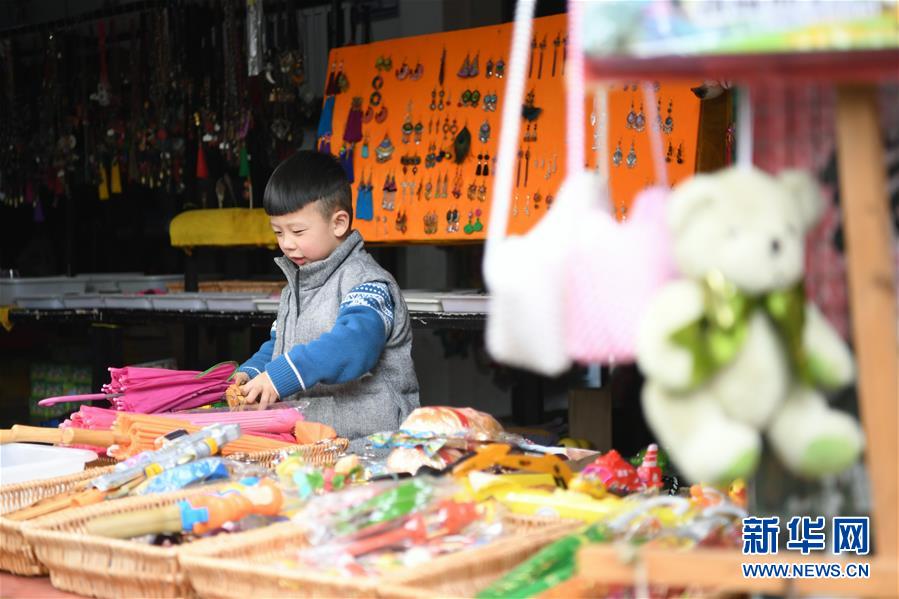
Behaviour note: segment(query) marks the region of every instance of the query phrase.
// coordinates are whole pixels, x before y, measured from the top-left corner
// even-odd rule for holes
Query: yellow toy
[[[473,456],[457,464],[452,470],[455,477],[464,477],[473,471],[486,470],[499,466],[506,468],[551,474],[557,486],[567,488],[573,475],[569,466],[557,456],[553,455],[534,456],[523,454],[510,454],[511,446],[502,444],[490,444],[478,448]]]

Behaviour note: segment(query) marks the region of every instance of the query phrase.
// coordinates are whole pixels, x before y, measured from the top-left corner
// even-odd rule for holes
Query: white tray
[[[137,293],[152,290],[166,290],[169,283],[184,282],[184,275],[145,275],[147,276],[128,277],[124,277],[117,280],[117,284],[120,291],[124,293]]]
[[[196,292],[186,292],[184,293],[170,293],[150,296],[152,308],[156,310],[178,310],[203,311],[207,309],[207,304],[204,296]]]
[[[35,295],[33,296],[21,296],[16,299],[16,305],[21,308],[26,309],[37,309],[60,310],[65,308],[62,296],[54,295]]]
[[[205,293],[202,294],[205,299],[208,311],[224,311],[251,312],[256,310],[255,299],[268,299],[262,296],[247,294],[225,293]]]
[[[445,312],[466,313],[486,313],[489,299],[489,295],[473,292],[464,292],[444,294],[439,295]]]
[[[67,294],[77,294],[85,292],[86,282],[80,279],[65,277],[36,277],[28,278],[0,279],[0,305],[12,305],[18,298],[25,297],[50,296],[59,296]]]
[[[65,308],[70,309],[95,309],[104,307],[105,303],[105,299],[104,296],[97,294],[84,294],[86,295],[68,296],[61,298]]]
[[[263,299],[254,299],[253,302],[255,306],[256,311],[269,312],[277,312],[279,306],[280,300],[276,298],[267,298]]]
[[[150,296],[129,294],[120,294],[118,295],[109,295],[104,298],[105,308],[120,309],[149,310],[153,308],[150,301]]]
[[[76,275],[77,279],[84,280],[86,286],[85,290],[90,293],[117,293],[122,291],[117,282],[124,279],[134,280],[143,277],[143,274],[139,272],[120,272],[118,273],[85,273]]]
[[[97,453],[88,450],[21,443],[0,444],[0,481],[3,485],[61,476],[83,471],[85,463],[97,460]]]
[[[408,310],[412,311],[427,312],[439,312],[443,311],[443,307],[440,298],[445,292],[441,292],[425,290],[411,289],[402,291]]]

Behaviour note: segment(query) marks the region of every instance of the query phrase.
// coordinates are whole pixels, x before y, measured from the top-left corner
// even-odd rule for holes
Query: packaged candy
[[[363,470],[356,455],[343,456],[332,468],[321,468],[308,465],[301,456],[291,455],[276,466],[276,472],[282,485],[286,488],[294,490],[302,501],[315,494],[328,493],[339,490],[355,482],[362,480]]]
[[[502,533],[502,525],[493,503],[477,504],[462,494],[451,480],[423,476],[399,481],[380,481],[367,486],[348,489],[325,497],[314,497],[301,519],[307,524],[310,547],[297,553],[297,561],[305,567],[351,575],[382,573],[392,568],[413,566],[427,561],[438,555],[489,542]]]
[[[192,484],[213,480],[226,479],[231,475],[225,460],[221,458],[206,458],[172,468],[146,480],[135,489],[133,495],[144,495],[167,492],[182,489]]]

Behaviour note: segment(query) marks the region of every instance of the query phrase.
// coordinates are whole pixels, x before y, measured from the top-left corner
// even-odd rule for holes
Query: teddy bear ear
[[[713,203],[718,192],[716,184],[711,176],[700,174],[689,179],[675,188],[672,194],[668,208],[667,219],[670,230],[676,234],[680,233],[695,215],[706,206]]]
[[[790,194],[794,201],[802,223],[806,230],[810,229],[819,219],[824,209],[818,182],[811,174],[804,170],[794,169],[789,169],[781,172],[778,177],[779,181]]]

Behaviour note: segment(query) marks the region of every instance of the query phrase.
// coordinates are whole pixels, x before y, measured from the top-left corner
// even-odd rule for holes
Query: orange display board
[[[387,41],[331,50],[331,71],[345,76],[345,89],[335,96],[329,143],[332,154],[353,153],[354,203],[358,202],[360,187],[371,183],[371,220],[365,207],[354,220],[354,225],[369,242],[454,243],[484,239],[490,214],[498,144],[512,30],[512,23]],[[526,93],[533,93],[532,107],[541,111],[533,121],[523,119],[515,175],[509,231],[524,234],[550,209],[565,172],[565,75],[567,68],[566,15],[558,15],[534,20],[535,49],[527,67]],[[644,107],[642,132],[626,125],[632,102],[638,115],[643,93],[634,91],[631,85],[618,84],[609,95],[609,160],[621,141],[622,160],[618,166],[610,164],[611,189],[619,217],[624,216],[634,194],[656,181],[650,151],[649,128],[657,125],[657,107]],[[671,101],[674,129],[663,137],[666,152],[670,142],[669,182],[674,183],[695,171],[699,102],[685,83],[657,85],[663,122]],[[344,134],[354,98],[361,98],[361,111],[370,115],[362,124],[363,142],[343,143]],[[594,166],[594,116],[588,108],[585,121],[588,164]],[[459,164],[454,140],[465,127],[471,135],[470,152]],[[387,138],[394,149],[388,160],[378,160],[378,147]],[[428,154],[443,152],[446,157],[430,164]],[[479,95],[476,106],[462,101]],[[404,137],[403,125],[411,126],[412,133]],[[498,62],[504,62],[503,78],[498,73]],[[440,80],[441,62],[445,53],[442,86]],[[477,72],[471,77],[471,67],[476,60]],[[482,127],[489,127],[489,136],[482,136]],[[489,96],[497,97],[493,107]]]

